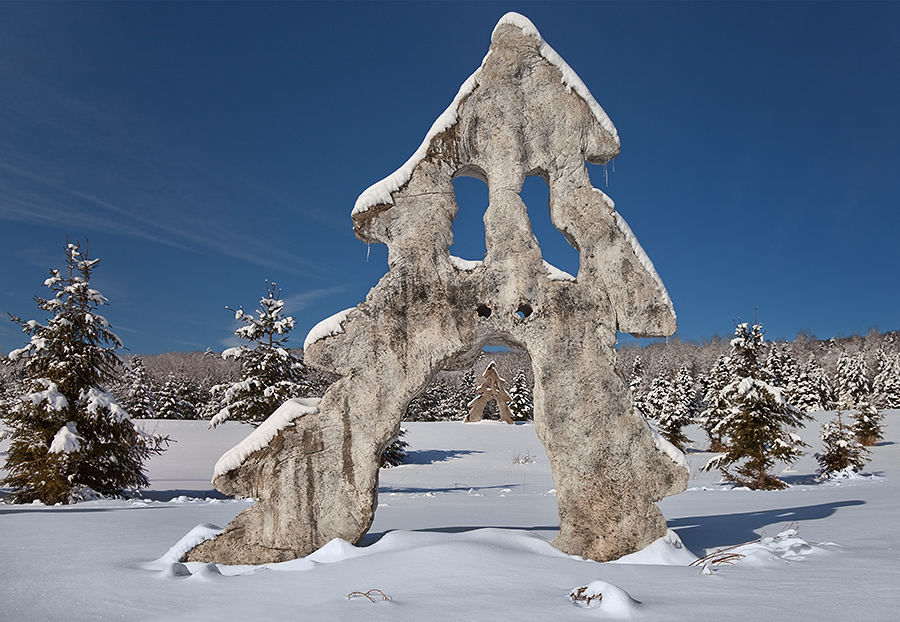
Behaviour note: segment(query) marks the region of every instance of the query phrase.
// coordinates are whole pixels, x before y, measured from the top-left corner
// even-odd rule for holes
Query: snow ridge
[[[366,189],[356,200],[351,216],[364,213],[376,205],[394,205],[392,193],[397,191],[409,182],[413,171],[426,154],[432,138],[456,124],[458,120],[458,107],[462,100],[473,91],[478,84],[478,78],[490,54],[489,50],[480,66],[462,85],[448,108],[435,120],[418,149],[400,168],[390,175]],[[597,121],[619,142],[617,131],[612,121],[592,95],[586,85],[557,52],[543,40],[538,30],[529,19],[518,13],[510,12],[502,17],[495,28],[493,35],[501,25],[508,24],[520,28],[524,34],[537,38],[540,42],[540,54],[561,71],[563,83],[569,92],[573,90],[585,101]]]
[[[242,441],[222,455],[217,462],[214,469],[214,478],[227,473],[239,467],[254,452],[266,447],[278,433],[282,429],[292,424],[294,420],[302,416],[316,414],[320,398],[294,398],[285,402],[257,428]]]
[[[342,325],[350,312],[356,309],[356,307],[352,307],[339,312],[321,321],[310,330],[304,341],[303,347],[304,351],[312,344],[327,337],[336,335],[344,332]]]
[[[554,281],[576,281],[576,278],[570,274],[543,260],[543,264],[547,272],[549,280]]]
[[[677,317],[670,297],[652,262],[640,244],[630,227],[624,219],[613,207],[612,212],[615,218],[616,224],[622,234],[626,237],[639,261],[644,268],[650,275],[656,284],[660,292],[667,307],[674,318]],[[601,195],[608,204],[612,207],[612,201],[603,192],[595,188],[593,190]]]
[[[617,130],[609,117],[590,92],[588,88],[573,69],[565,61],[542,37],[537,29],[529,19],[522,15],[514,12],[510,12],[503,16],[495,28],[494,33],[502,24],[509,24],[520,28],[524,33],[540,40],[540,52],[543,57],[559,69],[562,74],[562,80],[568,91],[574,90],[588,105],[592,113],[597,120],[614,138],[619,143]]]

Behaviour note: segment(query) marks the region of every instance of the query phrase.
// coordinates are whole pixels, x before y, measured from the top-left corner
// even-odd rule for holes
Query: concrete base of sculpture
[[[357,543],[370,527],[376,507],[380,454],[396,435],[405,406],[442,369],[468,368],[486,345],[502,345],[530,353],[535,381],[533,395],[535,427],[550,460],[559,504],[560,534],[554,544],[564,552],[602,561],[637,551],[667,533],[666,522],[654,502],[686,488],[687,470],[659,448],[647,424],[632,408],[629,390],[614,368],[616,330],[644,336],[665,336],[675,331],[675,317],[663,285],[628,228],[604,193],[591,187],[584,161],[604,163],[620,149],[614,127],[580,81],[523,17],[510,14],[494,30],[490,52],[407,166],[362,195],[352,215],[356,232],[363,241],[388,244],[390,269],[360,306],[314,329],[317,338],[306,345],[306,364],[341,376],[312,411],[291,420],[269,443],[214,479],[216,488],[227,494],[255,497],[259,502],[236,518],[221,535],[194,548],[186,559],[236,564],[276,562],[307,555],[336,537]],[[459,175],[477,176],[489,184],[490,204],[485,215],[487,255],[479,264],[460,262],[448,254],[452,222],[457,210],[451,179]],[[545,264],[519,194],[526,176],[537,174],[549,182],[552,221],[581,253],[577,279]]]

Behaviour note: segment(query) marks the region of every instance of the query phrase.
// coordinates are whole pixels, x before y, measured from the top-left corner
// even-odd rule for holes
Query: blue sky
[[[759,316],[771,338],[792,338],[801,330],[822,337],[900,328],[900,254],[898,248],[900,181],[900,3],[625,3],[587,2],[211,3],[1,3],[0,13],[0,312],[43,320],[33,301],[50,268],[62,266],[65,238],[90,241],[90,255],[102,258],[92,284],[111,300],[103,312],[132,353],[151,353],[232,346],[235,321],[225,307],[255,309],[267,279],[278,283],[298,326],[289,344],[300,346],[308,329],[324,317],[360,302],[387,269],[385,248],[362,243],[353,236],[349,214],[359,193],[403,164],[485,54],[493,26],[507,10],[524,13],[583,80],[618,127],[623,152],[607,169],[591,167],[593,183],[610,195],[653,261],[675,304],[682,340],[731,334],[734,318]],[[464,179],[456,185],[461,207],[451,252],[471,260],[483,253],[482,215],[488,193],[476,180]],[[535,177],[523,193],[547,259],[574,274],[579,260],[549,223],[545,189]],[[26,338],[12,322],[0,322],[0,351],[22,347]]]

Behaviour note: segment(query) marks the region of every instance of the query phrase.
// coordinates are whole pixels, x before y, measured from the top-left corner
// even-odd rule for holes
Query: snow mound
[[[669,529],[666,535],[660,538],[641,550],[622,557],[608,563],[627,564],[679,566],[690,565],[699,559],[685,547],[677,533]]]
[[[217,536],[223,529],[213,524],[205,523],[196,526],[192,529],[175,544],[161,557],[144,565],[145,568],[153,570],[161,570],[168,576],[185,576],[184,573],[191,574],[184,565],[180,563],[183,557],[192,549],[203,542]],[[184,567],[184,572],[176,566]]]
[[[376,205],[394,205],[392,193],[397,191],[408,183],[416,166],[424,159],[432,138],[456,124],[458,120],[458,108],[463,99],[471,93],[479,85],[478,81],[486,60],[490,55],[490,50],[479,67],[461,86],[449,107],[435,120],[418,149],[414,153],[402,166],[389,176],[369,187],[358,198],[351,213],[353,215],[364,213]],[[558,68],[562,74],[561,79],[568,91],[574,90],[587,104],[597,121],[619,142],[617,131],[611,120],[594,98],[587,87],[580,78],[553,48],[547,44],[531,21],[519,14],[511,12],[503,16],[495,28],[494,33],[501,25],[510,24],[520,28],[527,35],[537,38],[540,42],[540,52],[543,57]]]
[[[695,561],[691,565],[701,567],[701,572],[708,575],[712,573],[714,569],[739,564],[757,567],[771,565],[777,563],[803,560],[806,556],[822,549],[808,542],[799,536],[796,523],[788,526],[775,536],[759,538],[759,540],[717,550]]]
[[[585,586],[579,587],[570,591],[569,596],[575,604],[581,607],[593,609],[604,614],[604,617],[619,619],[630,619],[638,612],[639,602],[633,599],[628,593],[617,586],[601,580],[596,580]]]
[[[344,332],[342,325],[351,311],[357,308],[353,307],[337,313],[317,323],[309,332],[304,341],[303,347],[304,351],[313,343],[318,341]]]
[[[294,398],[287,401],[268,417],[264,422],[242,441],[219,458],[214,469],[214,478],[237,468],[253,453],[267,446],[280,430],[292,424],[294,420],[300,417],[317,413],[320,398]]]

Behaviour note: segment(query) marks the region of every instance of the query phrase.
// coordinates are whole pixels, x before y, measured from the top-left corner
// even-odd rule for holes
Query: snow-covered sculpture
[[[476,396],[468,405],[470,409],[464,422],[478,422],[482,420],[484,409],[491,400],[495,401],[499,410],[500,421],[510,424],[514,423],[508,406],[511,399],[504,387],[505,381],[499,375],[496,369],[495,362],[492,361],[483,373],[484,382],[476,389]]]
[[[304,349],[307,364],[340,376],[319,401],[291,400],[217,464],[214,484],[223,493],[257,498],[257,503],[234,519],[220,535],[190,551],[187,559],[228,563],[276,562],[307,555],[336,537],[357,543],[371,526],[377,501],[379,455],[397,434],[406,404],[442,369],[469,368],[484,346],[492,344],[529,351],[534,369],[534,424],[551,462],[559,506],[560,533],[554,544],[564,552],[606,561],[640,549],[666,534],[666,521],[653,502],[683,490],[688,479],[683,456],[657,436],[633,409],[628,388],[614,369],[616,330],[640,336],[668,336],[676,330],[675,316],[668,294],[646,255],[606,194],[592,187],[584,162],[604,164],[620,153],[616,128],[578,77],[523,16],[504,15],[493,32],[490,51],[428,133],[422,145],[400,169],[361,194],[351,214],[356,234],[363,242],[387,244],[389,270],[361,304],[321,323],[311,332]],[[488,183],[490,203],[484,217],[487,251],[483,262],[463,262],[450,256],[451,226],[457,211],[452,179],[471,175]],[[527,175],[539,175],[549,184],[551,220],[580,253],[580,269],[574,278],[544,262],[519,192]]]

